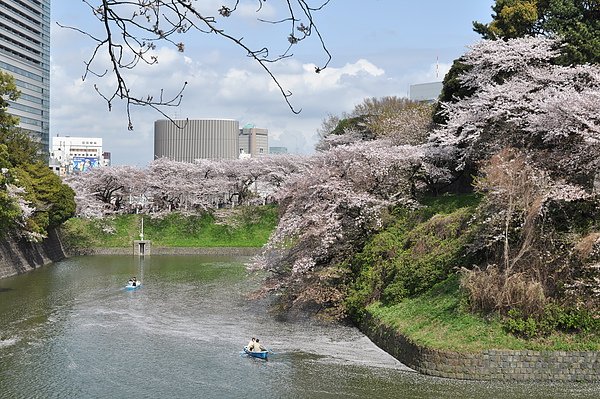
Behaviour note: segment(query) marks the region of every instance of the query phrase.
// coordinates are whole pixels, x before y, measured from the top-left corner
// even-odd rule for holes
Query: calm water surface
[[[600,387],[596,384],[505,384],[448,380],[422,376],[410,370],[378,348],[354,328],[319,325],[307,322],[288,323],[275,320],[261,302],[248,302],[243,295],[257,285],[245,272],[245,258],[152,256],[142,261],[134,257],[116,256],[74,257],[27,274],[0,280],[0,398],[362,398],[600,398]],[[245,357],[239,352],[250,336],[256,336],[276,353],[267,361]],[[124,283],[132,274],[143,280],[143,286],[137,291],[124,291]]]

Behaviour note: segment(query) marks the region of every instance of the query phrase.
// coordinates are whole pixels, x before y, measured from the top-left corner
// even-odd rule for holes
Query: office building
[[[0,70],[9,73],[14,76],[17,87],[21,93],[19,100],[15,102],[9,101],[8,112],[20,118],[19,126],[30,134],[33,139],[40,142],[45,153],[49,154],[49,131],[50,47],[50,0],[1,0],[0,5]]]
[[[409,96],[410,100],[429,102],[433,102],[437,101],[441,92],[443,86],[443,82],[429,82],[431,83],[414,84],[410,86]]]
[[[273,146],[269,147],[269,154],[287,154],[288,152],[288,151],[287,147],[279,146]]]
[[[268,129],[257,128],[252,124],[248,124],[240,129],[239,140],[239,151],[241,156],[249,154],[250,157],[258,157],[266,155],[269,153],[268,140]]]
[[[72,137],[58,137],[52,137],[52,142],[49,165],[52,170],[60,176],[83,172],[98,167],[110,166],[110,152],[103,152],[103,145],[102,138]]]

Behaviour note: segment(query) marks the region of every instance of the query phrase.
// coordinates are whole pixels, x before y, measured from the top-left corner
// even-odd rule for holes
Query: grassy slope
[[[453,276],[444,282],[439,284],[427,293],[417,297],[404,300],[402,303],[390,306],[383,306],[379,303],[374,303],[367,308],[368,312],[386,324],[393,327],[417,344],[432,348],[462,352],[474,352],[486,349],[539,350],[600,350],[600,337],[594,336],[560,334],[556,333],[548,337],[532,340],[521,339],[505,332],[497,319],[488,320],[466,312],[462,308],[457,276]]]
[[[462,352],[473,352],[485,349],[578,350],[600,350],[600,337],[593,335],[555,333],[548,337],[528,340],[519,338],[504,331],[501,323],[498,319],[481,317],[468,312],[465,305],[466,300],[459,289],[459,277],[454,271],[446,280],[439,283],[425,293],[403,299],[399,303],[385,304],[380,301],[367,306],[368,312],[384,323],[395,328],[401,333],[416,343],[427,347]],[[399,229],[398,225],[407,227],[407,223],[398,218],[398,224],[379,234],[388,234],[393,232],[395,242],[389,243],[389,239],[379,241],[398,247],[405,243],[406,239],[421,229],[426,220],[436,215],[449,214],[460,208],[477,206],[472,196],[454,196],[452,197],[437,197],[426,202],[428,208],[420,211],[424,221],[410,229]],[[390,251],[380,247],[372,249],[373,253]],[[433,253],[430,251],[421,258],[427,262],[436,261],[426,259]],[[388,261],[397,262],[397,254]],[[438,245],[443,246],[450,242],[445,240]],[[372,242],[376,242],[377,237],[373,237]],[[415,258],[414,263],[418,264],[419,260]]]
[[[185,217],[177,214],[172,214],[162,219],[153,219],[144,216],[144,238],[152,241],[154,246],[175,247],[260,247],[266,243],[277,222],[277,210],[274,206],[237,208],[226,212],[219,212],[216,217],[208,214],[200,216],[189,216]],[[66,222],[62,229],[67,247],[129,247],[133,240],[138,240],[141,227],[141,215],[123,215],[102,220],[92,220],[75,218]]]

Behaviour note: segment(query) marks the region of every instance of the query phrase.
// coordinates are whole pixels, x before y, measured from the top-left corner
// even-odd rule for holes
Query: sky
[[[311,154],[318,139],[317,131],[325,117],[349,112],[366,98],[389,96],[408,97],[410,84],[441,81],[453,62],[480,38],[472,29],[472,21],[490,22],[494,0],[419,0],[332,0],[321,10],[314,13],[313,17],[332,59],[326,69],[317,75],[314,66],[321,66],[328,58],[316,36],[295,45],[292,56],[269,66],[285,89],[291,92],[290,102],[298,114],[292,112],[271,79],[257,63],[248,58],[243,50],[213,35],[189,32],[179,38],[186,45],[183,54],[166,45],[157,47],[158,64],[151,66],[141,65],[128,74],[128,83],[138,94],[158,97],[162,91],[166,97],[176,95],[184,82],[188,82],[180,106],[164,110],[169,117],[176,119],[196,119],[213,118],[238,120],[241,126],[250,123],[269,130],[269,146],[284,146],[290,153]],[[53,1],[52,6],[51,49],[51,99],[50,116],[51,136],[101,137],[105,151],[111,152],[113,165],[133,165],[144,167],[153,159],[153,121],[166,118],[149,107],[132,107],[131,114],[134,129],[129,131],[124,101],[114,100],[110,111],[105,100],[96,93],[95,86],[108,93],[115,83],[110,77],[98,78],[89,74],[84,81],[85,63],[91,58],[95,43],[85,34],[58,25],[73,26],[92,34],[102,28],[89,9],[82,1]],[[265,2],[260,14],[256,12],[258,0],[240,0],[239,12],[224,22],[223,27],[251,48],[269,47],[273,56],[287,49],[288,26],[258,22],[257,18],[276,20],[282,16],[276,1]],[[201,5],[209,15],[231,0],[201,0]],[[93,71],[101,72],[107,55],[101,53]]]

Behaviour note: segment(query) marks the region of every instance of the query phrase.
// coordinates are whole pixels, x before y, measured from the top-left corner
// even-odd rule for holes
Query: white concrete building
[[[57,136],[52,138],[49,164],[51,169],[60,176],[76,173],[84,172],[92,168],[110,166],[110,153],[103,152],[103,147],[102,138],[76,137],[63,137]]]
[[[443,82],[429,82],[431,83],[414,84],[410,86],[410,91],[409,96],[410,100],[430,102],[436,102],[441,92],[443,86]]]

